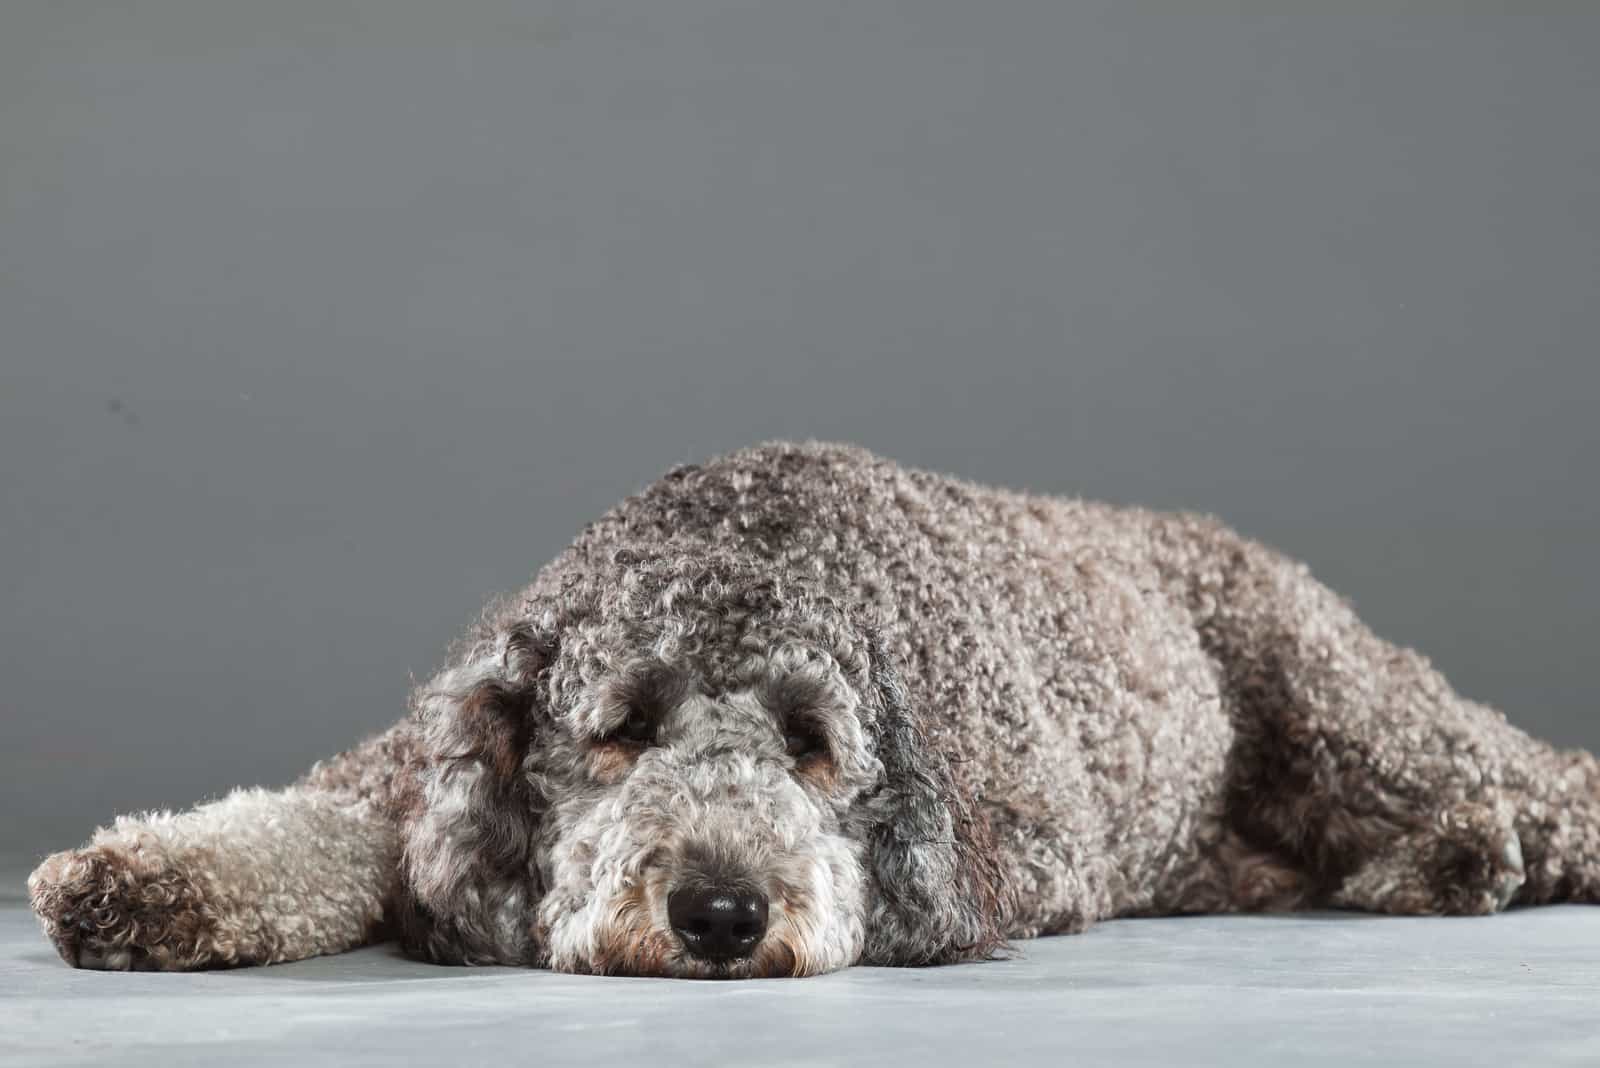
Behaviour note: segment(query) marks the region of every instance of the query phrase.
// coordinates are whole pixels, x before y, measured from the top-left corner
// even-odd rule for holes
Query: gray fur
[[[273,880],[245,850],[220,849],[205,807],[183,818],[194,849],[168,835],[159,854],[138,854],[135,843],[164,815],[120,822],[85,849],[52,856],[29,881],[36,911],[65,958],[86,966],[194,967],[279,960],[342,949],[393,928],[409,951],[440,962],[529,964],[573,971],[727,977],[824,972],[858,962],[911,965],[986,958],[1014,938],[1076,930],[1111,916],[1326,905],[1398,912],[1483,913],[1517,902],[1600,896],[1600,773],[1588,753],[1553,751],[1452,690],[1421,656],[1380,641],[1301,566],[1203,516],[1164,514],[992,489],[899,466],[850,446],[771,444],[674,471],[592,524],[521,593],[491,605],[395,727],[275,796],[286,812],[337,809],[382,816],[339,822],[377,845],[307,841],[295,885],[242,910],[249,887]],[[676,887],[709,883],[756,887],[771,899],[771,926],[750,957],[718,964],[687,954],[667,923],[666,896]],[[350,886],[352,858],[392,857],[368,895],[306,927],[320,884]]]

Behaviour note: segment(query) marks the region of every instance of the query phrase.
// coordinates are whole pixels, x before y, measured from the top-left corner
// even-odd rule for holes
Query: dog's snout
[[[765,934],[768,921],[768,897],[759,891],[713,885],[675,889],[668,896],[669,922],[685,948],[694,956],[710,961],[727,961],[750,955]]]

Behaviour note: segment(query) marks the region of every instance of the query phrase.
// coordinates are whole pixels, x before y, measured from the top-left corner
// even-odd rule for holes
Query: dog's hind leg
[[[1508,724],[1498,711],[1459,697],[1423,657],[1375,637],[1347,606],[1299,565],[1251,542],[1213,532],[1209,552],[1222,565],[1208,571],[1193,600],[1204,641],[1217,663],[1237,730],[1228,783],[1229,822],[1247,839],[1300,860],[1317,889],[1314,902],[1386,912],[1467,914],[1493,912],[1511,902],[1596,897],[1600,886],[1600,773],[1589,754],[1560,754]]]
[[[181,970],[279,962],[346,950],[369,941],[382,929],[394,887],[398,846],[394,822],[386,807],[387,784],[404,738],[394,731],[319,766],[297,783],[283,790],[244,789],[182,813],[153,813],[122,817],[98,831],[84,847],[51,855],[28,878],[31,905],[62,958],[76,967],[128,970]]]

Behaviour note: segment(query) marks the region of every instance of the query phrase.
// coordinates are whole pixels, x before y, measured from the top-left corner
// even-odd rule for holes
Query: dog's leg
[[[32,905],[62,958],[74,966],[99,969],[178,970],[280,962],[340,951],[369,942],[382,926],[395,884],[397,841],[394,822],[386,808],[387,783],[399,743],[396,731],[318,766],[297,784],[278,791],[246,788],[182,813],[155,813],[123,817],[97,832],[85,847],[51,855],[27,880]]]
[[[1374,637],[1345,604],[1295,563],[1252,543],[1236,540],[1213,547],[1226,565],[1206,575],[1194,598],[1202,634],[1221,667],[1238,732],[1228,785],[1230,821],[1248,839],[1301,860],[1325,904],[1387,912],[1471,914],[1495,911],[1515,899],[1595,898],[1600,885],[1600,777],[1592,756],[1558,753],[1508,724],[1499,712],[1459,697],[1423,657]]]

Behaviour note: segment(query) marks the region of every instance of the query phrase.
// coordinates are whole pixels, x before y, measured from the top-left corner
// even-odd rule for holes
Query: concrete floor
[[[272,968],[193,974],[109,974],[68,970],[41,937],[25,907],[14,897],[0,904],[0,1065],[371,1064],[399,1061],[452,1064],[914,1064],[922,1065],[1201,1064],[1600,1064],[1600,908],[1565,907],[1520,911],[1486,919],[1407,919],[1327,914],[1120,921],[1079,936],[1024,942],[1022,957],[1005,962],[929,970],[856,969],[815,979],[726,983],[580,977],[511,969],[447,969],[406,961],[390,946]]]

